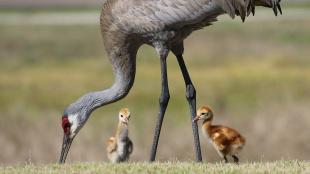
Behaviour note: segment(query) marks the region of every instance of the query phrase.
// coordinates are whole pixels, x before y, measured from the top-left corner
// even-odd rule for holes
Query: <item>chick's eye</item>
[[[123,115],[120,116],[123,117]]]

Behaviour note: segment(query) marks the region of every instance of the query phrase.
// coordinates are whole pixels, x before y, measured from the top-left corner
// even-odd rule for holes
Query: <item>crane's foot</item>
[[[232,156],[232,157],[235,163],[238,164],[239,164],[239,158],[237,156],[233,155]]]
[[[230,162],[228,161],[226,156],[222,157],[224,158],[224,162],[226,163]]]

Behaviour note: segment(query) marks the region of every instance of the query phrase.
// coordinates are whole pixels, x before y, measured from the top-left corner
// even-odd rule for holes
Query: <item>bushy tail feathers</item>
[[[247,13],[245,0],[217,0],[216,2],[220,5],[225,12],[231,16],[231,18],[235,18],[236,15],[241,17],[242,21],[244,21]]]
[[[262,6],[270,8],[272,8],[275,15],[276,16],[278,15],[278,11],[281,15],[282,13],[282,9],[280,4],[281,0],[245,0],[247,1],[246,5],[247,3],[248,11],[248,15],[252,12],[253,16],[255,13],[255,6]]]
[[[281,5],[280,4],[281,0],[217,0],[216,2],[221,6],[223,10],[233,18],[235,18],[236,14],[238,17],[239,15],[242,20],[244,23],[245,18],[251,14],[251,12],[254,16],[255,12],[255,6],[262,6],[272,8],[274,12],[275,16],[279,15],[278,14],[278,11],[281,15],[282,13]]]

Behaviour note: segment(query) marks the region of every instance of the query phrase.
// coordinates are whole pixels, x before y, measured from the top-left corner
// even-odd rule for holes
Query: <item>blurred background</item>
[[[215,117],[214,123],[227,125],[237,129],[247,138],[247,144],[240,156],[242,161],[270,161],[280,159],[292,159],[309,160],[310,150],[310,57],[310,1],[296,1],[282,1],[284,15],[278,17],[274,16],[271,9],[258,8],[255,17],[250,16],[244,24],[240,19],[232,20],[226,15],[221,17],[214,25],[196,32],[186,40],[185,59],[198,93],[197,102],[198,106],[207,105],[214,109]],[[113,82],[114,77],[102,44],[99,25],[99,17],[102,0],[40,0],[0,0],[0,165],[6,165],[32,163],[53,163],[58,161],[63,134],[60,124],[63,109],[82,95],[90,91],[100,90],[109,87]],[[158,99],[160,92],[160,67],[158,57],[153,48],[144,45],[139,51],[137,61],[137,72],[134,87],[126,98],[118,102],[101,108],[92,114],[91,118],[76,138],[68,156],[68,162],[85,161],[106,161],[105,141],[114,134],[118,120],[117,115],[120,108],[127,107],[131,109],[130,135],[135,145],[131,161],[144,161],[149,159],[151,144],[158,108]],[[168,65],[171,97],[162,129],[157,159],[162,161],[171,160],[191,161],[195,159],[191,126],[183,81],[176,59],[170,54]],[[221,161],[216,152],[202,135],[201,142],[204,160],[210,162]]]

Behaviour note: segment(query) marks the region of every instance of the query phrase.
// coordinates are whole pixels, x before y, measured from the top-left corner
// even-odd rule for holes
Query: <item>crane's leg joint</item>
[[[163,106],[167,106],[170,99],[170,95],[169,92],[166,92],[162,94],[159,99],[159,104]]]
[[[188,100],[192,100],[196,98],[196,90],[194,86],[192,85],[194,84],[190,84],[186,85],[186,97]]]

